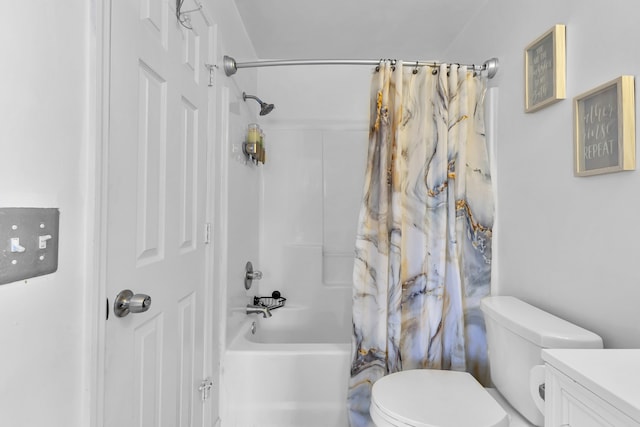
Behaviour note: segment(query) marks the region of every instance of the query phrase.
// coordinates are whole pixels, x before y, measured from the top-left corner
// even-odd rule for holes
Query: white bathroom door
[[[199,388],[204,375],[204,317],[207,247],[205,240],[207,173],[208,72],[204,64],[207,60],[210,29],[198,13],[190,14],[191,31],[176,23],[174,0],[112,0],[111,5],[109,107],[109,133],[106,157],[106,293],[111,306],[105,328],[104,427],[181,427],[202,426],[205,409]],[[125,289],[152,297],[149,311],[117,317],[113,309],[115,296]],[[185,0],[185,9],[193,9],[194,5]]]

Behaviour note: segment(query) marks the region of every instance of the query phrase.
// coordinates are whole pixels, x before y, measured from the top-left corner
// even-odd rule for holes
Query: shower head
[[[274,104],[268,104],[259,99],[257,96],[249,95],[247,95],[244,91],[243,94],[243,100],[246,101],[249,97],[249,99],[253,99],[260,104],[261,109],[259,114],[262,116],[269,114],[274,108]]]

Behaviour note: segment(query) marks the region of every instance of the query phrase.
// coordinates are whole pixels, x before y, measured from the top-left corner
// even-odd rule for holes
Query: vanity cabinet
[[[603,427],[640,427],[640,350],[623,350],[567,349],[565,350],[543,350],[542,355],[546,365],[545,380],[546,386],[545,427]]]

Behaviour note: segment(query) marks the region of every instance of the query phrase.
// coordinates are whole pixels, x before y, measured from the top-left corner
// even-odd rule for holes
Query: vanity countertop
[[[634,420],[640,422],[640,349],[550,349],[541,351],[543,360],[618,409]]]

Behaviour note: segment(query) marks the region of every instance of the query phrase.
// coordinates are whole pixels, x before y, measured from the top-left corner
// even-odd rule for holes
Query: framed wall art
[[[565,99],[566,95],[566,58],[565,25],[558,24],[553,27],[527,46],[525,50],[525,109],[527,113],[536,111],[560,100]]]
[[[634,76],[622,76],[574,98],[574,175],[579,176],[587,176],[635,169],[635,109]]]

